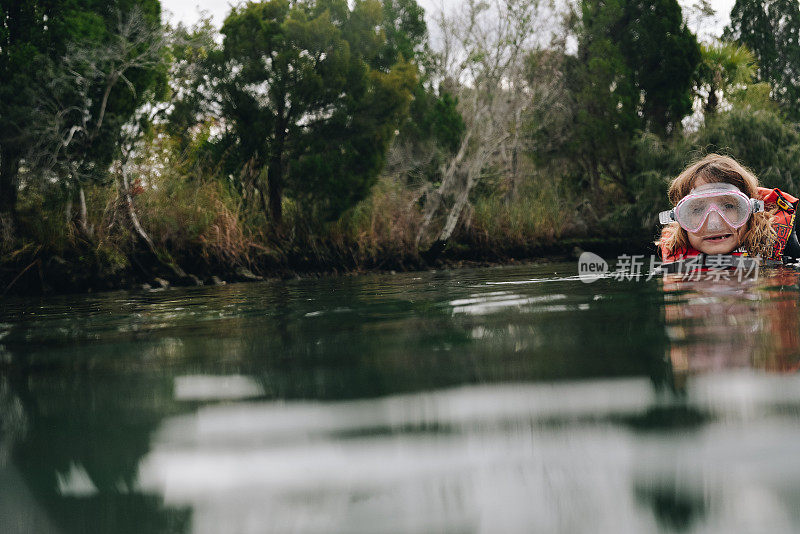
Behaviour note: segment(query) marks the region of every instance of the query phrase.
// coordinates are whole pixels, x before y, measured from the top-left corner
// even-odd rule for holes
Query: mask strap
[[[673,209],[667,211],[663,211],[659,213],[659,223],[663,225],[669,224],[676,221],[674,211]]]

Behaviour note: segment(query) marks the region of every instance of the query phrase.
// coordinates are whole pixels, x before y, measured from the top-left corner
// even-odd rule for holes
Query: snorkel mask
[[[661,224],[668,224],[674,221],[678,222],[682,228],[691,233],[695,233],[700,230],[712,212],[716,212],[731,228],[736,229],[744,225],[753,213],[764,211],[764,201],[749,198],[734,185],[726,183],[709,183],[695,188],[676,205],[672,210],[661,212],[658,219]]]

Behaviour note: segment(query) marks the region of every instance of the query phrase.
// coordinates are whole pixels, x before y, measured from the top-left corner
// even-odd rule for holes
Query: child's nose
[[[706,225],[707,225],[707,231],[712,231],[721,230],[725,229],[725,223],[720,214],[713,210],[709,213]]]

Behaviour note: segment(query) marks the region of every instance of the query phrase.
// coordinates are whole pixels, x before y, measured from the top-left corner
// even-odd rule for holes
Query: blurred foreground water
[[[787,270],[762,271],[758,281],[600,280],[587,285],[577,278],[575,263],[277,282],[179,290],[0,301],[0,533],[117,533],[632,532],[800,532],[800,374],[800,322],[798,274]]]

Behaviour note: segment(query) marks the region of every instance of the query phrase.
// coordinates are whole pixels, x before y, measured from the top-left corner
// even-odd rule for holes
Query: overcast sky
[[[173,22],[181,21],[190,26],[199,19],[201,10],[209,13],[213,18],[217,27],[221,26],[223,20],[230,11],[232,5],[238,4],[239,0],[161,0],[162,9],[171,13]],[[712,22],[702,33],[715,35],[719,35],[723,27],[728,23],[730,11],[736,0],[710,0],[710,3],[717,12],[717,20]],[[459,0],[418,0],[418,2],[429,14],[437,10],[443,5],[447,9],[457,9],[461,3]],[[678,0],[683,5],[692,5],[696,0]],[[698,28],[692,28],[695,32]]]

